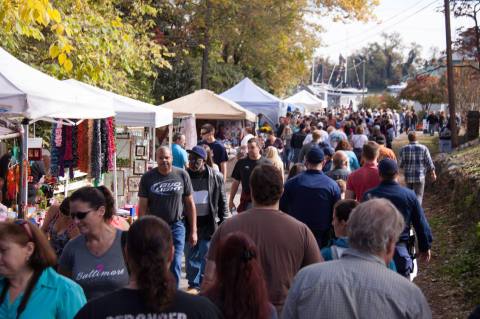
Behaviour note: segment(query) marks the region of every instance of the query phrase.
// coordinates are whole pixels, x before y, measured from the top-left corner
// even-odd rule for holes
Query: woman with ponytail
[[[171,229],[164,221],[157,217],[150,215],[144,217],[133,223],[126,236],[126,241],[124,253],[131,276],[129,285],[125,288],[89,302],[77,314],[76,319],[117,318],[163,318],[214,319],[221,318],[220,312],[207,298],[203,297],[190,295],[177,289],[175,280],[169,269],[174,255]]]
[[[0,222],[0,318],[5,319],[71,319],[86,302],[85,296],[81,287],[74,282],[58,274],[52,267],[56,265],[56,255],[42,231],[32,224],[24,220],[19,220],[12,222]]]
[[[258,259],[258,252],[255,244],[246,234],[239,232],[234,232],[226,237],[218,246],[215,260],[216,270],[215,281],[207,287],[203,294],[213,301],[222,311],[224,319],[241,319],[245,318],[254,319],[277,319],[277,313],[275,309],[268,299],[268,293],[265,282],[261,265]]]
[[[121,237],[122,231],[116,229],[110,224],[115,211],[114,199],[110,191],[105,186],[95,187],[88,186],[75,191],[70,197],[70,215],[77,225],[81,235],[70,241],[65,247],[59,261],[59,272],[73,279],[82,287],[88,300],[99,297],[128,285],[129,276],[123,257],[121,246]]]

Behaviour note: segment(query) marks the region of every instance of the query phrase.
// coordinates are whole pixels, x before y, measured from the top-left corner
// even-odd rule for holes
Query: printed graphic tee
[[[210,301],[206,297],[194,296],[181,291],[177,291],[172,304],[164,311],[160,313],[149,311],[144,303],[141,293],[137,290],[124,288],[98,299],[92,301],[86,304],[78,313],[74,319],[102,319],[106,318],[143,319],[149,318],[166,319],[212,319],[223,318],[217,307]]]
[[[121,231],[117,230],[115,239],[111,247],[101,256],[95,256],[87,249],[85,236],[82,235],[70,241],[65,247],[59,261],[60,268],[64,269],[72,273],[72,279],[82,287],[86,296],[87,300],[100,297],[106,294],[114,291],[127,285],[129,280],[128,272],[124,262],[121,246]]]
[[[185,170],[173,167],[171,172],[166,175],[162,175],[157,169],[153,169],[143,175],[140,182],[140,186],[138,196],[143,197],[148,199],[148,213],[160,217],[167,223],[171,224],[183,218],[183,198],[192,194],[192,187],[189,175]]]

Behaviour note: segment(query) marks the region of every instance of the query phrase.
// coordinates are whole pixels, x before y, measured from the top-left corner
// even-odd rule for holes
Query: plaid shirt
[[[400,160],[400,168],[404,168],[405,182],[408,183],[416,183],[425,180],[425,176],[426,172],[430,171],[434,171],[435,167],[430,155],[430,153],[427,147],[417,142],[411,142],[410,144],[403,147],[400,151],[399,162]]]

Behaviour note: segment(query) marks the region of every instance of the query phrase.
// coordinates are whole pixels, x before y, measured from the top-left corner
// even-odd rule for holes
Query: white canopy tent
[[[101,94],[81,90],[47,75],[33,68],[17,59],[0,47],[0,117],[16,117],[23,118],[22,158],[28,160],[28,125],[33,121],[44,119],[46,120],[63,119],[97,119],[115,116],[111,98]],[[22,171],[21,186],[21,197],[20,204],[21,210],[27,201],[26,174]]]
[[[238,104],[226,98],[220,96],[209,90],[201,89],[203,90],[198,90],[191,94],[184,96],[161,105],[164,107],[173,110],[174,117],[180,117],[189,115],[193,115],[198,119],[246,120],[254,122],[256,118],[256,116],[253,112],[249,111]]]
[[[173,114],[172,110],[160,106],[156,106],[124,96],[72,79],[64,81],[67,83],[82,90],[93,92],[104,95],[113,99],[113,106],[115,113],[115,121],[117,125],[133,127],[161,127],[171,124],[173,120]]]
[[[87,93],[72,86],[67,83],[60,81],[41,72],[20,61],[1,48],[0,49],[0,113],[4,116],[16,116],[34,120],[45,118],[76,119],[96,119],[109,117],[115,115],[112,104],[112,99],[97,93]]]
[[[310,113],[315,112],[323,111],[327,106],[326,102],[318,98],[312,94],[305,90],[303,90],[284,100],[284,101],[291,104],[300,106],[304,107],[305,111]]]

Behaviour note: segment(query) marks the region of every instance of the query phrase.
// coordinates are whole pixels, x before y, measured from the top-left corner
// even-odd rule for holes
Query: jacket
[[[228,210],[225,187],[223,177],[220,173],[216,171],[209,166],[205,166],[207,171],[208,179],[208,191],[209,207],[213,218],[210,219],[211,225],[211,229],[217,230],[219,224],[220,224],[224,221],[228,214]],[[189,169],[186,171],[190,173]]]

